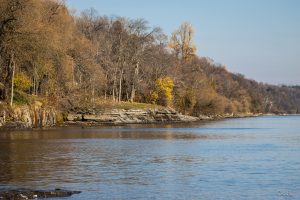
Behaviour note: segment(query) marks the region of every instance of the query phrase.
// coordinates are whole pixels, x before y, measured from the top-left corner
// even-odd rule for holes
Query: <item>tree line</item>
[[[240,113],[299,113],[300,88],[296,86],[277,86],[260,83],[246,79],[243,75],[230,73],[224,66],[216,64],[209,58],[200,57],[196,55],[196,47],[193,41],[194,33],[193,26],[185,21],[169,38],[159,27],[151,27],[145,19],[129,19],[121,17],[113,17],[101,16],[93,9],[86,10],[78,16],[72,14],[63,1],[53,0],[0,0],[0,100],[13,104],[17,99],[28,95],[46,98],[50,98],[61,106],[69,108],[84,105],[88,107],[96,106],[99,99],[116,102],[127,101],[149,103],[172,107],[185,114],[196,115],[208,115]]]

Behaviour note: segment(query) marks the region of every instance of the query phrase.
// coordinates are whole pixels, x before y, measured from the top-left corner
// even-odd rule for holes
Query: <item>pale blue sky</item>
[[[131,18],[143,18],[150,22],[150,26],[158,26],[162,28],[166,34],[170,35],[183,21],[189,21],[195,28],[196,32],[195,39],[198,49],[198,55],[212,58],[216,63],[220,63],[226,66],[230,71],[244,74],[246,77],[260,81],[275,84],[296,84],[300,85],[300,0],[68,0],[69,7],[74,9],[78,12],[92,7],[96,9],[100,15],[117,16],[121,16]]]

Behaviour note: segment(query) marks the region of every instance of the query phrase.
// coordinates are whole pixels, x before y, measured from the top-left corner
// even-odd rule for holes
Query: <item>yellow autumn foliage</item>
[[[156,92],[158,95],[158,102],[163,105],[166,106],[170,106],[172,105],[173,97],[173,92],[174,84],[173,80],[169,77],[165,77],[157,79],[156,84]]]
[[[14,80],[14,84],[15,88],[22,91],[26,91],[29,90],[32,85],[32,83],[30,79],[25,73],[21,72],[22,73],[17,73]]]
[[[158,91],[151,91],[149,97],[150,103],[154,104],[158,104],[157,103],[159,96],[157,92]]]

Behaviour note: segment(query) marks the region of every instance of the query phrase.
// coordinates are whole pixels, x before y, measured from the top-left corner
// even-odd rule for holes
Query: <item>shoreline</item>
[[[128,109],[112,108],[100,109],[102,108],[80,109],[64,112],[57,108],[44,106],[38,102],[34,102],[36,104],[10,107],[4,107],[0,108],[0,131],[5,130],[27,130],[66,127],[90,127],[113,126],[119,126],[139,124],[173,124],[194,123],[206,121],[214,121],[227,119],[267,116],[300,116],[299,114],[285,114],[263,113],[249,113],[209,115],[200,115],[197,117],[182,114],[171,108],[162,107],[156,108],[137,108],[133,107]]]
[[[269,116],[300,116],[300,114],[277,114],[269,113],[265,114],[261,113],[256,114],[252,113],[229,115],[231,114],[223,115],[207,116],[203,115],[196,117],[191,116],[187,115],[183,115],[172,109],[165,109],[157,111],[156,115],[153,115],[153,110],[149,109],[138,109],[122,110],[121,114],[118,109],[119,114],[117,114],[115,109],[110,111],[105,114],[101,113],[96,115],[86,114],[68,114],[68,116],[65,116],[65,120],[61,123],[57,123],[46,126],[33,127],[21,121],[9,121],[5,124],[0,127],[0,131],[19,131],[42,130],[49,130],[57,128],[96,128],[108,126],[109,127],[113,127],[131,125],[144,125],[185,124],[222,120],[229,119],[247,118]],[[136,115],[138,111],[139,115]],[[120,120],[120,115],[122,117]],[[43,123],[39,124],[42,125]]]
[[[251,115],[245,115],[223,116],[204,116],[200,117],[199,116],[197,120],[187,121],[164,121],[142,122],[116,122],[118,123],[112,122],[97,122],[89,121],[91,122],[85,121],[67,121],[62,124],[50,127],[53,128],[91,128],[110,127],[114,127],[132,125],[165,125],[186,124],[190,124],[204,122],[210,122],[223,120],[230,119],[236,119],[251,118],[258,117],[279,116],[300,116],[300,114],[253,114]],[[190,117],[194,117],[192,116],[187,116]]]

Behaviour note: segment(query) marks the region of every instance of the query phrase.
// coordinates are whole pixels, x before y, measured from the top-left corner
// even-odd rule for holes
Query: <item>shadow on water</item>
[[[62,169],[62,167],[67,170],[72,167],[73,159],[72,157],[62,156],[63,154],[68,155],[72,153],[72,146],[65,145],[63,146],[59,146],[46,141],[34,142],[34,140],[6,140],[0,142],[0,183],[8,183],[16,181],[34,180],[38,177],[53,178],[53,169]]]
[[[49,129],[39,130],[39,129],[27,131],[2,131],[0,135],[0,143],[6,140],[40,140],[63,139],[164,139],[168,140],[175,139],[184,139],[188,140],[199,139],[224,139],[236,137],[240,137],[239,132],[244,131],[255,131],[256,128],[234,127],[229,128],[223,127],[208,127],[216,122],[206,121],[206,122],[202,122],[182,124],[136,124],[120,126],[85,127],[65,127]],[[225,132],[227,134],[221,134]]]
[[[191,140],[198,139],[225,139],[234,137],[238,137],[233,134],[228,134],[224,135],[211,133],[216,132],[225,131],[222,129],[190,129],[184,128],[180,129],[170,128],[138,128],[133,130],[132,128],[95,129],[83,129],[79,128],[75,129],[67,129],[47,130],[40,131],[42,130],[15,132],[4,132],[0,134],[0,143],[6,140],[40,140],[63,139],[164,139],[168,140],[177,139]],[[229,131],[235,132],[232,128],[231,130],[226,130]]]

